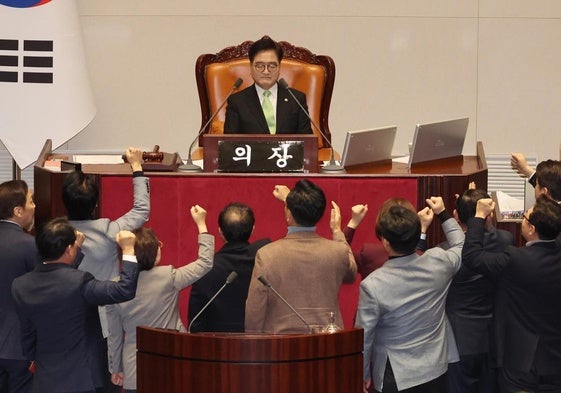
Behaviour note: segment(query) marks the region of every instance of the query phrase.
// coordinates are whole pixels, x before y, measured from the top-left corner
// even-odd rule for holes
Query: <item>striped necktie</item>
[[[272,103],[270,99],[271,92],[267,90],[263,93],[262,109],[271,135],[276,133],[276,126],[274,113],[274,109]]]

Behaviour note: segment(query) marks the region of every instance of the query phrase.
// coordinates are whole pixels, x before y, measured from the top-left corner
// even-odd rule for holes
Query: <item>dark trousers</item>
[[[0,359],[0,392],[5,393],[26,393],[31,392],[32,386],[32,374],[29,370],[30,362],[24,360]]]
[[[499,384],[499,389],[501,393],[561,393],[561,375],[538,375],[537,370],[532,370],[528,373],[501,368],[499,372],[498,380]]]
[[[416,386],[406,389],[399,391],[398,390],[393,372],[389,360],[386,363],[386,367],[384,375],[384,379],[383,388],[381,393],[398,393],[396,392],[405,393],[447,393],[446,380],[446,373],[432,380]]]
[[[448,366],[447,379],[448,389],[449,393],[492,393],[497,392],[496,370],[490,364],[488,353],[477,354],[460,356],[460,361],[456,363],[450,363]]]

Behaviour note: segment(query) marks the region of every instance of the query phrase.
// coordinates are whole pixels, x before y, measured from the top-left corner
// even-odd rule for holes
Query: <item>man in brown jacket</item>
[[[329,321],[329,312],[335,312],[335,323],[342,328],[343,324],[337,296],[342,282],[353,282],[356,277],[357,267],[351,250],[341,230],[341,218],[338,206],[332,202],[330,227],[333,233],[333,241],[317,235],[315,226],[324,214],[326,201],[323,191],[315,184],[307,180],[300,180],[291,191],[285,186],[275,186],[274,196],[286,203],[285,216],[288,227],[287,236],[263,247],[257,253],[246,306],[245,326],[246,332],[289,333],[305,333],[310,330],[289,307],[272,291],[258,280],[262,276],[293,306],[309,325],[327,325]]]

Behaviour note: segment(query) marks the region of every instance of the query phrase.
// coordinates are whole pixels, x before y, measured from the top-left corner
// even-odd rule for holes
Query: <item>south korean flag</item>
[[[73,137],[89,124],[93,118],[96,110],[89,82],[84,55],[80,24],[75,0],[0,0],[0,138],[20,168],[25,168],[36,160],[46,140],[51,139],[54,148],[58,147]]]

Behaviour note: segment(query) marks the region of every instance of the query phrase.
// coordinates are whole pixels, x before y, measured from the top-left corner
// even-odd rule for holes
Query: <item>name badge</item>
[[[218,172],[304,172],[304,141],[285,141],[278,140],[274,141],[218,141]]]

